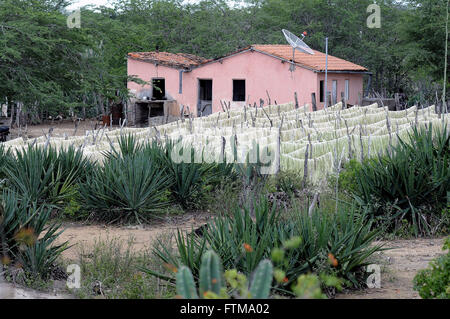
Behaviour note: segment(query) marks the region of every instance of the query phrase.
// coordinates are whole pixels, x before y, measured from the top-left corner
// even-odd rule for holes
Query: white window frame
[[[349,99],[349,81],[347,78],[345,81],[345,100],[348,101]]]

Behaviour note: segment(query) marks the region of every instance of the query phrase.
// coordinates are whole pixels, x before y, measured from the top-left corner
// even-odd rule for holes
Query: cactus
[[[176,282],[177,294],[186,299],[198,299],[198,296],[193,276],[191,271],[188,267],[184,266],[182,266],[178,271],[176,277]]]
[[[203,256],[199,275],[200,295],[202,296],[209,291],[219,295],[221,291],[223,284],[223,272],[221,263],[220,259],[217,254],[213,251],[207,251]]]
[[[254,272],[253,277],[250,288],[250,292],[251,298],[258,299],[267,299],[269,296],[272,284],[273,272],[273,266],[270,260],[262,260],[259,264]]]
[[[191,270],[185,266],[180,267],[176,276],[176,280],[177,294],[186,299],[194,299],[203,298],[207,299],[216,298],[230,298],[226,291],[226,286],[223,277],[223,273],[221,261],[217,254],[213,251],[207,251],[202,257],[202,261],[200,269],[199,288],[199,294],[198,294]],[[238,293],[237,298],[268,299],[271,290],[273,278],[273,266],[270,260],[262,260],[258,265],[253,274],[250,287],[247,286],[247,281],[246,276],[240,274],[235,270],[229,270],[226,275],[227,281]]]

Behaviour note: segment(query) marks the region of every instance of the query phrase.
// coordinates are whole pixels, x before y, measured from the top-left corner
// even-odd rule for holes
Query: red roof
[[[165,52],[136,52],[127,54],[130,58],[177,68],[184,68],[199,67],[205,64],[220,60],[227,57],[249,50],[254,50],[280,58],[288,61],[292,61],[293,55],[292,47],[289,45],[252,45],[229,54],[225,56],[210,60],[194,55],[182,53],[177,54]],[[295,50],[295,63],[318,72],[325,71],[326,59],[326,54],[315,50],[313,55]],[[328,55],[328,71],[341,71],[364,72],[369,71],[364,67],[353,63],[340,58]]]
[[[313,50],[315,55],[313,55],[295,50],[295,63],[317,71],[325,71],[326,61],[326,54],[319,51]],[[293,51],[291,45],[254,45],[250,48],[291,61],[293,57]],[[343,59],[328,55],[328,71],[359,71],[363,72],[368,71],[366,68]]]
[[[203,58],[198,56],[182,53],[174,54],[176,53],[160,52],[134,52],[128,54],[129,57],[138,60],[154,63],[171,67],[182,68],[187,68],[198,65],[207,60]]]

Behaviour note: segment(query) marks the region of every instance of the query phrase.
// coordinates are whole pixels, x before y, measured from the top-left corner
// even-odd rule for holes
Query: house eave
[[[372,75],[373,73],[366,70],[367,71],[360,70],[362,71],[352,70],[328,70],[327,73],[344,74],[365,74]],[[327,71],[323,70],[316,70],[313,72],[318,73],[324,73]]]
[[[153,64],[156,66],[162,66],[170,68],[177,70],[181,70],[190,71],[192,67],[190,66],[185,65],[181,64],[175,64],[165,63],[157,60],[147,59],[142,59],[134,57],[127,56],[127,59],[131,59],[137,61],[146,63]]]

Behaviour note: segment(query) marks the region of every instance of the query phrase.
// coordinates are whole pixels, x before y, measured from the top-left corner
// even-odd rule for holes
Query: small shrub
[[[148,299],[155,298],[172,297],[176,293],[169,287],[163,287],[152,277],[139,270],[139,267],[150,264],[155,267],[157,265],[144,253],[137,253],[133,251],[133,247],[134,239],[132,238],[125,242],[117,238],[109,238],[106,240],[100,240],[95,242],[93,246],[88,248],[83,245],[80,249],[77,262],[80,265],[83,276],[81,283],[81,288],[73,291],[78,298],[91,298],[100,297],[108,299]]]
[[[339,177],[338,185],[339,189],[347,192],[352,193],[355,191],[357,183],[357,174],[359,170],[360,170],[362,166],[361,162],[358,161],[354,159],[353,159],[348,162],[344,164],[343,170],[340,172]]]
[[[275,177],[275,181],[274,181],[277,192],[283,192],[290,196],[295,195],[296,192],[302,190],[303,186],[303,177],[297,172],[286,172],[280,171]]]
[[[447,252],[447,253],[431,261],[429,268],[419,271],[414,280],[414,289],[419,292],[420,296],[425,299],[450,299],[450,251]],[[447,237],[442,250],[450,250],[450,241],[450,237]]]

